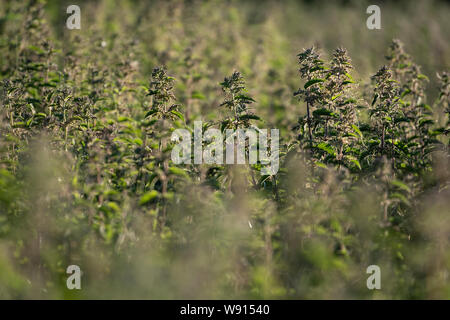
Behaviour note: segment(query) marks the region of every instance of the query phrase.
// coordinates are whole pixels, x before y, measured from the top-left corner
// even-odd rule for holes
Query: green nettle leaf
[[[322,168],[327,169],[327,166],[323,163],[319,161],[316,161],[314,162],[317,167],[321,167]]]
[[[445,133],[445,128],[443,127],[439,127],[441,128],[437,128],[429,133],[431,134],[429,135],[433,136],[437,136],[442,134]]]
[[[337,153],[333,150],[332,146],[324,142],[321,142],[315,147],[321,150],[325,151],[331,155],[335,156],[336,154]]]
[[[422,107],[422,108],[430,113],[433,113],[433,109],[430,105],[426,104],[421,104],[418,106]]]
[[[118,205],[114,202],[109,202],[108,201],[107,206],[110,208],[115,212],[120,212],[120,209]]]
[[[185,121],[184,116],[180,113],[181,112],[174,110],[169,111],[183,121]]]
[[[338,94],[334,96],[333,96],[331,100],[333,101],[337,98],[343,94],[344,93],[340,93]]]
[[[411,93],[412,91],[409,89],[407,89],[403,91],[401,95],[401,97],[403,97]]]
[[[357,134],[362,138],[363,138],[363,134],[362,133],[358,127],[356,125],[352,124],[352,127]]]
[[[246,102],[256,102],[253,98],[246,95],[242,95],[244,94],[240,95],[239,95],[235,97],[235,99],[240,100]]]
[[[378,94],[375,94],[372,102],[371,104],[373,107],[376,102],[378,98]]]
[[[423,118],[419,120],[419,127],[422,127],[429,124],[433,124],[435,122],[431,119]]]
[[[422,74],[419,74],[417,77],[418,79],[425,80],[429,81],[429,79],[426,75]]]
[[[138,138],[134,138],[136,139],[133,139],[133,143],[138,144],[136,145],[142,146],[143,144],[143,143],[142,139]]]
[[[306,89],[311,86],[317,83],[320,83],[325,81],[325,79],[320,79],[314,78],[316,79],[312,79],[305,83],[304,88],[305,89]]]
[[[410,186],[408,186],[404,183],[401,181],[397,180],[393,180],[392,179],[391,184],[399,188],[408,192],[410,192],[411,191],[409,187]]]
[[[145,193],[145,194],[141,196],[139,203],[141,205],[143,205],[149,202],[158,196],[158,191],[154,190],[152,190]]]
[[[175,175],[186,177],[188,177],[188,175],[186,171],[180,168],[176,167],[170,167],[169,170],[169,172]]]
[[[398,199],[402,202],[407,205],[410,205],[410,201],[406,198],[406,196],[400,193],[396,192],[395,192],[390,195],[391,200],[392,199]]]
[[[350,159],[350,161],[356,165],[360,170],[362,169],[360,163],[357,159]]]
[[[23,128],[27,126],[25,122],[19,121],[21,122],[16,122],[13,124],[13,128]]]
[[[128,117],[123,116],[119,116],[117,119],[118,122],[122,122],[131,121],[132,119]]]

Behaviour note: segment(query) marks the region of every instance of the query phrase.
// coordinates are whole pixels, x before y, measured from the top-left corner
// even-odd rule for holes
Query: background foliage
[[[271,298],[450,299],[449,91],[449,4],[443,1],[402,1],[382,3],[382,30],[369,30],[365,27],[367,2],[273,1],[81,1],[81,30],[65,29],[67,1],[1,1],[0,6],[0,287],[0,298],[69,298],[185,298]],[[174,165],[170,159],[173,129],[193,127],[193,120],[203,120],[205,128],[280,128],[280,170],[276,176],[260,176],[261,165],[222,166],[214,165]],[[65,269],[74,263],[83,269],[82,290],[67,290]],[[382,290],[369,291],[366,286],[366,268],[373,263],[382,267]]]

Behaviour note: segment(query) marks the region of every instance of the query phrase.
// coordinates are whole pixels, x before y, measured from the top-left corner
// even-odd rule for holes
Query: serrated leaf
[[[305,89],[306,89],[311,86],[317,83],[320,83],[326,81],[323,79],[319,79],[315,78],[317,79],[312,79],[305,83],[304,88]]]
[[[378,94],[375,94],[374,98],[371,104],[373,106],[376,102],[378,98]]]
[[[183,121],[185,121],[184,117],[180,112],[175,110],[171,110],[172,115],[173,114]]]
[[[246,102],[256,102],[252,97],[245,95],[239,95],[235,97],[235,99],[240,100]]]
[[[336,154],[332,147],[328,144],[323,142],[321,143],[320,143],[315,147],[322,150],[330,154],[331,155],[335,156]]]
[[[337,98],[343,94],[341,93],[340,93],[336,95],[331,98],[332,102],[333,101]]]
[[[397,180],[393,180],[392,179],[391,184],[399,188],[408,192],[410,192],[411,191],[409,187],[404,183],[401,181]]]
[[[358,127],[356,125],[352,124],[352,127],[357,134],[362,138],[363,138],[363,134],[362,133]]]

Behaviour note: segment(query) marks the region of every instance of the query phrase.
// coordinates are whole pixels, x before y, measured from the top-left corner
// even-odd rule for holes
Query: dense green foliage
[[[429,55],[443,49],[440,69],[426,58],[426,69],[439,75],[427,77],[399,40],[392,40],[384,56],[353,48],[329,50],[326,38],[323,50],[313,46],[298,53],[297,64],[276,17],[282,12],[308,10],[317,19],[336,7],[287,3],[281,5],[246,3],[241,11],[236,2],[166,2],[104,1],[82,5],[82,29],[71,31],[64,28],[65,5],[35,1],[5,1],[0,4],[0,285],[0,298],[361,298],[450,298],[450,259],[449,74],[443,68],[449,56],[448,33],[433,30],[436,23],[448,30],[448,22],[437,17],[431,25],[434,37],[444,36],[440,49],[424,48]],[[179,127],[194,131],[193,122],[201,119],[205,128],[280,128],[280,170],[273,176],[260,175],[261,165],[175,165],[171,160],[172,132]],[[82,291],[66,289],[66,268],[73,263],[83,270]],[[373,264],[381,266],[382,290],[368,290],[366,268]],[[341,18],[361,10],[360,28],[365,28],[365,8],[346,3]],[[421,10],[449,12],[448,3],[419,4]],[[386,17],[397,17],[414,9],[393,7]],[[308,45],[323,31],[310,30],[301,40]],[[386,45],[377,34],[374,46]],[[381,62],[378,71],[371,70],[373,61]],[[386,29],[396,28],[386,20]],[[358,56],[356,65],[349,56]]]

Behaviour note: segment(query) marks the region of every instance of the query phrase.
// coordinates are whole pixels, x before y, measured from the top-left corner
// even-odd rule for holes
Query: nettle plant
[[[374,82],[374,95],[370,110],[370,116],[374,125],[373,132],[375,140],[370,142],[375,142],[375,146],[377,146],[376,155],[377,156],[389,155],[390,158],[395,158],[395,154],[394,144],[398,129],[395,125],[395,120],[401,115],[399,91],[399,88],[396,81],[392,77],[392,72],[387,66],[383,66],[372,78]]]
[[[249,105],[256,101],[252,97],[246,94],[245,83],[244,79],[240,72],[236,71],[229,77],[225,77],[224,81],[220,84],[225,95],[225,99],[220,106],[225,106],[230,112],[229,116],[221,121],[221,127],[222,131],[225,129],[240,129],[249,128],[251,125],[250,120],[261,120],[258,116],[254,114],[250,111]]]
[[[306,82],[303,89],[299,89],[294,95],[299,96],[306,104],[306,117],[300,117],[298,126],[294,129],[300,129],[300,139],[308,141],[304,146],[309,147],[316,161],[316,165],[323,166],[327,163],[331,164],[342,165],[351,169],[357,168],[361,169],[358,159],[359,151],[355,146],[357,140],[363,137],[357,125],[355,91],[355,82],[349,72],[352,68],[351,61],[345,49],[337,48],[333,54],[332,60],[327,64],[322,60],[314,47],[305,50],[298,55],[300,66],[300,75]]]
[[[44,134],[50,135],[52,145],[56,148],[61,145],[66,150],[77,149],[77,141],[83,136],[80,132],[81,123],[93,117],[92,106],[71,84],[66,83],[66,72],[60,70],[58,63],[61,59],[59,50],[55,49],[54,44],[48,39],[49,31],[44,18],[44,11],[42,3],[30,4],[26,13],[26,17],[21,28],[28,31],[23,36],[21,46],[17,48],[14,66],[9,77],[2,81],[4,97],[3,103],[7,110],[6,115],[12,130],[7,135],[20,139],[12,145],[13,150],[20,144],[26,142],[31,138]]]
[[[225,107],[227,110],[225,117],[220,122],[220,128],[223,133],[228,129],[236,130],[245,129],[252,127],[251,120],[261,120],[258,116],[254,114],[250,111],[249,105],[256,101],[246,93],[245,82],[241,73],[235,70],[232,75],[224,78],[224,82],[219,83],[225,96],[224,100],[220,105],[220,107]],[[233,173],[230,167],[227,165],[223,179],[227,181],[229,190],[231,190],[233,179]],[[234,146],[234,152],[235,154],[238,148],[237,144],[238,142],[234,135],[232,136],[225,136],[225,141],[232,139]],[[257,183],[252,167],[250,166],[249,170],[254,187]],[[248,140],[245,140],[245,153],[248,154],[249,146]],[[238,176],[238,173],[234,171],[234,176]]]
[[[294,95],[295,96],[299,95],[306,103],[306,117],[299,117],[299,128],[301,131],[301,137],[302,141],[306,134],[307,136],[307,140],[309,143],[309,147],[312,148],[315,128],[316,128],[316,124],[313,120],[311,112],[314,105],[320,101],[322,97],[322,88],[314,84],[316,84],[324,81],[323,77],[325,68],[324,61],[320,59],[320,55],[316,51],[315,47],[312,47],[305,50],[298,55],[299,59],[300,68],[299,70],[301,78],[305,79],[306,82],[303,89],[299,89]]]
[[[357,125],[356,112],[355,86],[355,82],[350,74],[352,67],[351,62],[346,50],[341,47],[335,50],[324,84],[326,91],[323,112],[316,110],[317,115],[325,114],[325,139],[329,141],[335,156],[335,161],[339,164],[343,164],[350,168],[357,167],[361,169],[358,159],[359,150],[355,149],[356,142],[363,137]]]
[[[435,124],[432,107],[426,103],[426,98],[425,94],[426,84],[430,79],[420,72],[420,66],[416,65],[408,54],[404,51],[402,43],[398,40],[394,39],[389,49],[386,57],[389,62],[389,67],[392,72],[394,80],[398,81],[399,89],[400,116],[395,120],[395,124],[401,132],[399,139],[396,144],[401,156],[410,160],[402,163],[402,167],[409,170],[424,169],[428,168],[431,162],[430,154],[434,147],[436,141],[435,136],[431,131],[432,126]]]
[[[352,180],[362,179],[367,182],[374,178],[382,196],[383,212],[383,220],[386,226],[407,221],[404,217],[409,211],[415,198],[423,189],[423,175],[431,170],[432,154],[439,146],[437,138],[445,129],[435,127],[436,123],[433,117],[433,109],[426,103],[425,88],[428,78],[420,73],[420,67],[414,64],[404,51],[401,42],[394,40],[388,52],[387,58],[389,65],[384,66],[371,78],[373,94],[369,103],[360,100],[355,82],[350,73],[352,68],[350,59],[345,49],[339,48],[335,50],[329,63],[322,60],[314,47],[305,50],[299,54],[300,76],[305,80],[304,87],[293,93],[306,103],[306,115],[299,118],[298,124],[293,128],[299,132],[298,142],[302,150],[307,150],[306,156],[315,164],[311,169],[318,166],[325,168],[331,165],[339,169],[343,167],[354,173],[361,173],[352,176]],[[440,98],[437,103],[448,109],[448,84],[448,80],[443,73]],[[359,116],[360,112],[368,112],[368,123],[360,123]]]
[[[184,121],[184,116],[179,110],[179,104],[175,103],[176,99],[173,91],[175,79],[167,74],[167,71],[163,67],[158,67],[153,69],[148,95],[152,97],[151,108],[144,117],[150,119],[151,125],[146,134],[153,141],[158,141],[157,149],[151,149],[150,164],[146,164],[146,168],[153,171],[149,179],[146,183],[154,189],[148,191],[141,197],[140,204],[143,205],[158,197],[161,205],[157,207],[158,225],[159,230],[164,231],[167,218],[167,203],[174,195],[172,190],[175,182],[180,176],[186,178],[188,174],[182,169],[178,168],[171,164],[171,152],[173,145],[170,140],[170,136],[175,127],[179,125],[178,120]],[[140,153],[147,153],[143,142],[143,146],[139,149]]]

